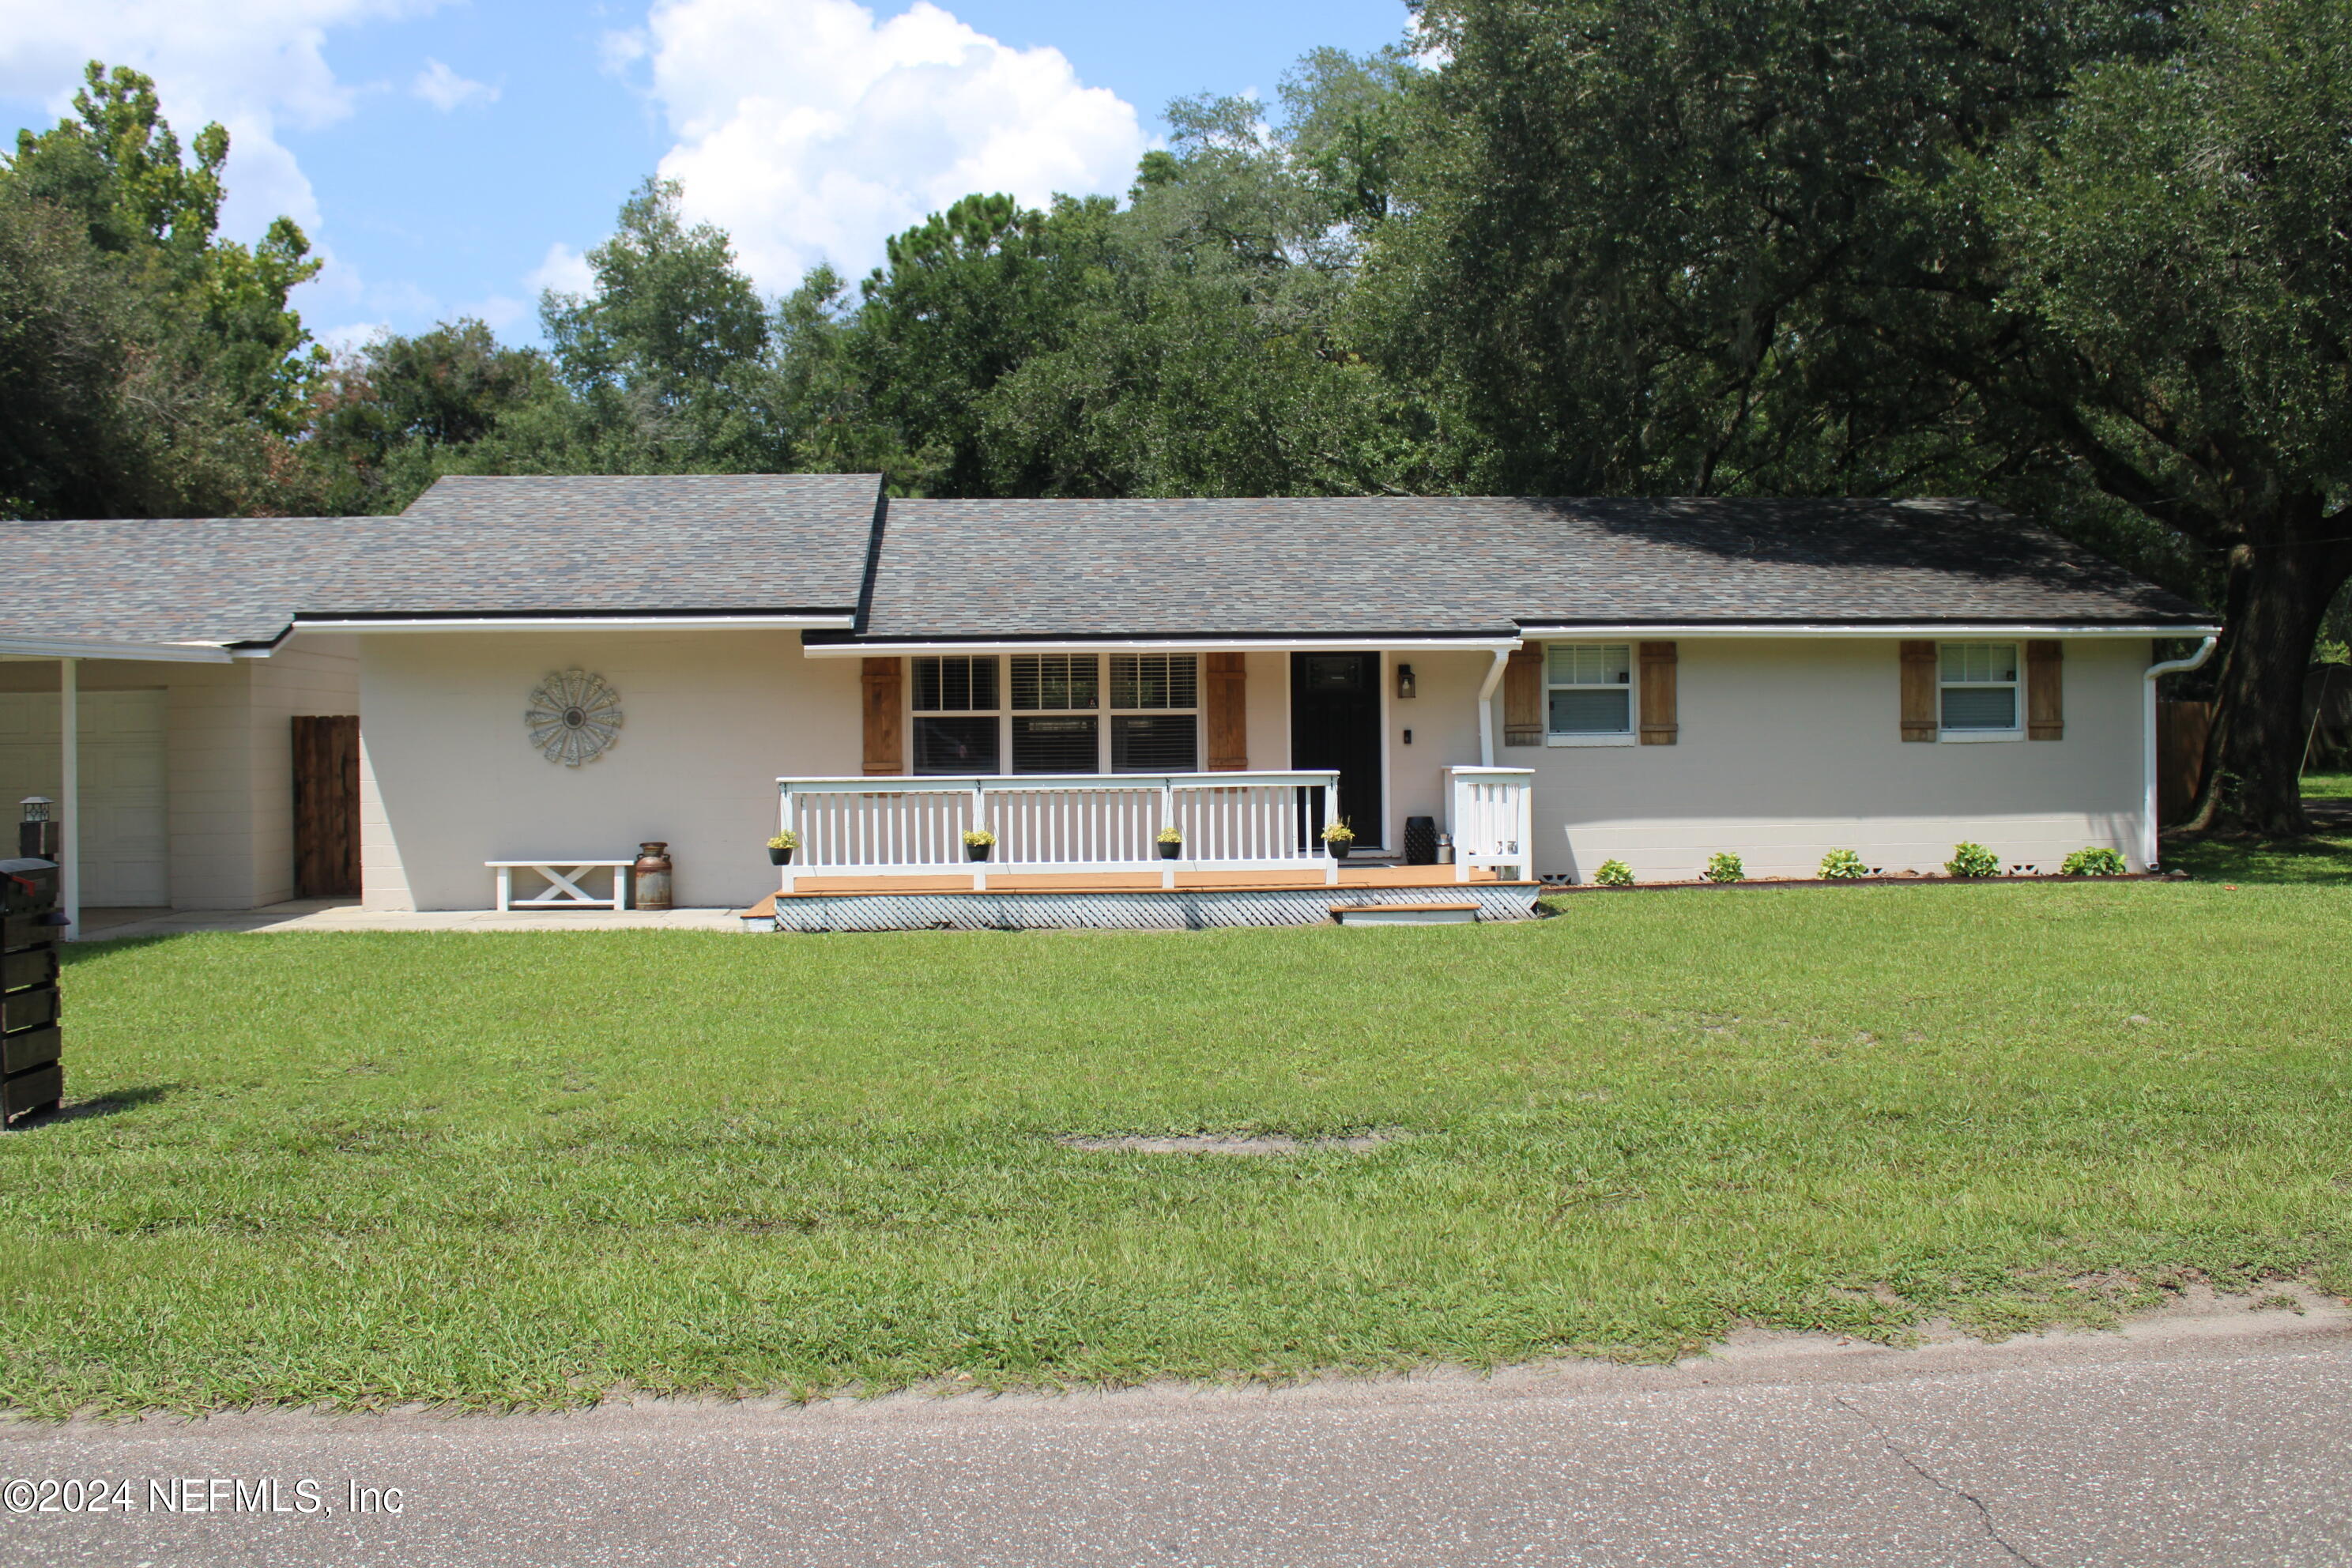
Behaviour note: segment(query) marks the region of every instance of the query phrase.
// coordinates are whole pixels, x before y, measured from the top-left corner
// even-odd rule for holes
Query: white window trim
[[[1096,766],[1087,776],[1116,777],[1138,776],[1113,773],[1112,762],[1114,719],[1128,716],[1193,716],[1195,752],[1189,772],[1204,772],[1205,722],[1199,699],[1205,675],[1198,654],[1174,649],[1176,656],[1194,658],[1195,705],[1189,708],[1117,708],[1110,705],[1112,677],[1108,655],[1084,655],[1096,658],[1098,706],[1091,710],[1016,709],[1013,704],[1011,659],[1020,655],[910,655],[906,661],[904,722],[908,750],[905,764],[911,772],[915,720],[932,717],[993,717],[997,720],[999,759],[994,777],[1037,777],[1053,775],[1018,774],[1013,771],[1013,718],[1091,716],[1097,720]],[[995,664],[998,702],[992,710],[931,710],[916,709],[913,662],[917,658],[961,658]],[[1039,650],[1057,654],[1074,650]]]
[[[997,701],[992,708],[965,710],[924,710],[916,706],[918,657],[910,657],[902,662],[904,768],[908,776],[962,776],[959,775],[919,775],[915,773],[917,722],[921,719],[943,717],[992,718],[997,722],[998,770],[992,776],[1009,776],[1011,748],[1009,669],[1003,658],[954,655],[919,657],[971,661],[974,666],[986,661],[995,667]]]
[[[1095,660],[1097,705],[1090,709],[1034,709],[1014,707],[1012,661],[1024,657],[1087,657],[1081,655],[1009,655],[1000,656],[1000,679],[1004,698],[1001,728],[999,777],[1034,777],[1054,775],[1018,773],[1014,763],[1014,720],[1024,717],[1085,717],[1096,720],[1096,774],[1108,772],[1110,741],[1107,688],[1108,668],[1097,656]]]
[[[1619,643],[1606,639],[1557,638],[1539,643],[1543,662],[1542,700],[1546,747],[1578,748],[1635,746],[1639,742],[1641,671],[1637,647],[1632,643]],[[1627,701],[1628,728],[1621,732],[1581,732],[1556,733],[1549,731],[1550,694],[1554,689],[1603,689],[1599,687],[1556,688],[1549,679],[1550,653],[1553,645],[1626,647],[1628,662]]]
[[[1135,776],[1112,773],[1112,733],[1117,718],[1133,716],[1193,716],[1194,751],[1192,767],[1184,771],[1197,773],[1204,771],[1205,726],[1201,699],[1205,675],[1200,654],[1169,654],[1164,657],[1189,657],[1193,660],[1194,705],[1188,708],[1125,708],[1111,706],[1115,684],[1113,664],[1118,653],[1097,656],[1100,693],[1104,701],[1097,773],[1105,776]],[[1126,657],[1163,657],[1157,653],[1139,655],[1128,650]]]
[[[2000,638],[1969,638],[1937,643],[1937,713],[1938,742],[1949,743],[1996,743],[2023,741],[2026,737],[2024,646],[2021,640]],[[1950,729],[1942,725],[1943,696],[1948,687],[1977,689],[2005,689],[2012,690],[2012,713],[2017,722],[2011,727],[2000,729]],[[1942,676],[1944,648],[1970,644],[2010,646],[2014,649],[2012,667],[2018,673],[2011,682],[1947,682]]]

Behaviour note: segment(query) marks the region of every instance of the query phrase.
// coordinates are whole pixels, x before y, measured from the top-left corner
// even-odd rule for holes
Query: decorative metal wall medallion
[[[531,694],[526,718],[531,742],[551,762],[574,768],[596,759],[614,742],[624,720],[618,695],[600,676],[574,668],[548,676]]]

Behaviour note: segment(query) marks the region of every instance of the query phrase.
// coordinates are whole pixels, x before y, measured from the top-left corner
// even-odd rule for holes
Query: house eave
[[[804,644],[803,653],[810,658],[983,655],[1010,653],[1315,651],[1352,651],[1365,649],[1487,651],[1517,647],[1517,637],[1487,633],[1472,635],[1391,634],[1370,632],[1352,636],[1236,635],[1186,637],[1055,637],[980,639],[880,639],[833,640]]]
[[[750,613],[635,612],[546,614],[542,613],[422,615],[299,615],[293,620],[292,631],[374,635],[445,632],[515,632],[584,630],[714,630],[850,629],[854,616],[847,611],[779,611]]]
[[[2147,623],[1956,620],[1944,621],[1829,622],[1729,621],[1715,622],[1532,621],[1520,623],[1521,637],[1532,640],[1604,637],[1683,639],[2033,637],[2083,639],[2194,638],[2219,634],[2221,626],[2206,623]]]
[[[0,637],[0,658],[38,659],[66,658],[152,662],[229,663],[234,656],[222,645],[205,643],[142,643],[124,640],[68,637],[27,637],[9,635]]]

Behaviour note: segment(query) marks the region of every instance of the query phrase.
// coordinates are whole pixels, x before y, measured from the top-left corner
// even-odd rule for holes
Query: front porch
[[[793,845],[776,893],[739,912],[746,929],[808,931],[907,929],[1200,929],[1214,926],[1324,923],[1338,906],[1473,903],[1480,919],[1528,919],[1538,889],[1528,861],[1531,776],[1524,769],[1444,768],[1445,811],[1440,864],[1350,863],[1322,838],[1323,825],[1342,821],[1338,772],[780,779],[780,835]]]

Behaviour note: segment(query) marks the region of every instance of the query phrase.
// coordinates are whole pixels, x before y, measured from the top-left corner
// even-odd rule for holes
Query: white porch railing
[[[782,868],[781,890],[790,894],[802,876],[908,876],[969,873],[979,890],[992,870],[1033,873],[1158,870],[1165,889],[1181,870],[1319,869],[1326,884],[1336,884],[1338,863],[1311,831],[1335,818],[1336,771],[950,777],[779,778],[781,828],[799,838],[794,858]],[[980,827],[997,838],[988,861],[969,861],[962,835]],[[1160,858],[1156,836],[1171,825],[1183,836],[1178,858]]]
[[[1519,768],[1460,766],[1444,768],[1446,828],[1454,847],[1456,881],[1468,881],[1474,868],[1489,868],[1500,874],[1507,866],[1516,879],[1533,877],[1532,771]]]

